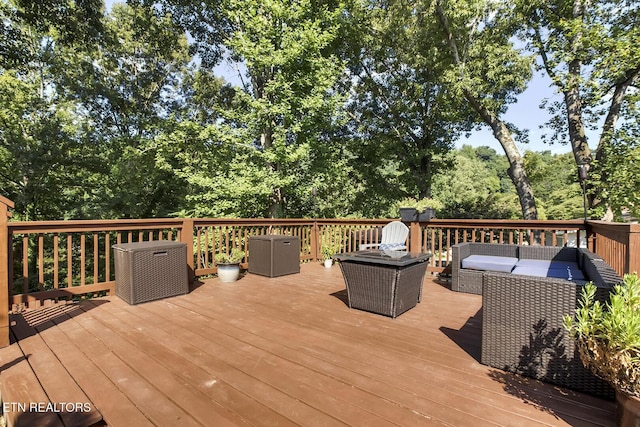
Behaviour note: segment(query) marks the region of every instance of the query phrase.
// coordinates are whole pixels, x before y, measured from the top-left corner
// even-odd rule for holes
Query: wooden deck
[[[480,364],[481,296],[456,293],[430,279],[425,280],[422,303],[395,319],[348,308],[340,268],[326,269],[315,263],[303,265],[300,274],[270,279],[249,274],[234,283],[224,284],[213,278],[186,295],[130,307],[116,296],[14,315],[11,328],[21,340],[0,351],[0,379],[4,390],[14,401],[4,402],[5,411],[25,402],[65,402],[90,403],[91,412],[6,413],[16,425],[45,425],[45,421],[34,421],[28,417],[52,415],[63,424],[125,426],[253,425],[258,426],[331,426],[335,425],[376,426],[450,425],[454,426],[615,425],[614,403],[516,376]],[[30,386],[30,377],[37,378],[42,388]]]

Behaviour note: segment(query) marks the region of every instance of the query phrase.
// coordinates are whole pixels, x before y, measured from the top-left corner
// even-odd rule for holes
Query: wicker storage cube
[[[249,238],[249,249],[248,272],[269,277],[274,277],[296,273],[300,273],[300,241],[299,237],[280,235],[265,235],[261,236],[254,236]]]
[[[189,289],[186,259],[186,244],[172,241],[148,241],[113,245],[115,265],[116,287],[116,294],[131,305],[188,293]]]

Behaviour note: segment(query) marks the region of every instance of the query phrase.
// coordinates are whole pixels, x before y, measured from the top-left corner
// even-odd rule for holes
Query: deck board
[[[614,403],[490,368],[479,363],[482,315],[480,296],[456,293],[426,278],[422,303],[395,319],[348,308],[340,268],[326,269],[317,264],[304,264],[300,274],[271,278],[248,274],[235,283],[223,283],[211,278],[183,296],[131,306],[114,296],[82,302],[73,310],[38,320],[38,332],[109,425],[246,425],[264,426],[283,425],[328,426],[337,425],[415,426],[424,425],[487,426],[615,426]],[[2,361],[15,345],[0,350]]]
[[[57,411],[64,425],[93,425],[101,421],[102,417],[98,410],[93,406],[83,407],[79,410],[75,409],[70,411],[66,409],[67,403],[76,408],[76,403],[81,404],[90,400],[69,374],[66,369],[60,362],[58,357],[50,347],[45,339],[46,334],[36,333],[23,316],[11,316],[13,323],[12,328],[23,352],[27,357],[29,363],[47,395],[51,404],[58,407],[53,412]]]
[[[50,401],[27,360],[28,355],[24,354],[18,345],[11,345],[2,349],[0,356],[0,362],[2,371],[0,375],[2,399],[3,403],[3,411],[7,408],[8,412],[4,414],[5,423],[10,426],[45,425],[53,427],[63,426],[62,421],[56,412],[40,412],[27,410],[23,405],[27,405],[32,401],[46,403]],[[6,397],[11,395],[10,400]]]

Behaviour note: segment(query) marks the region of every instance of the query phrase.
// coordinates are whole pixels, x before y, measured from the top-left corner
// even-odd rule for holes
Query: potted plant
[[[232,248],[230,252],[222,252],[215,255],[215,259],[217,267],[219,279],[223,282],[233,282],[238,279],[240,270],[240,263],[244,257],[244,252],[238,248]]]
[[[399,210],[400,218],[402,222],[412,222],[417,221],[418,213],[417,209],[416,208],[408,207],[400,207]]]
[[[437,209],[441,209],[443,205],[437,200],[430,198],[425,198],[418,200],[414,198],[406,198],[398,202],[401,221],[406,222],[422,221],[420,222],[428,221],[435,217]]]
[[[640,280],[636,273],[625,275],[622,283],[616,285],[610,295],[609,303],[603,304],[596,300],[596,286],[591,283],[584,286],[575,316],[568,315],[564,317],[564,325],[574,340],[583,364],[597,376],[610,383],[616,392],[618,426],[640,426]]]
[[[339,252],[342,246],[342,239],[338,237],[325,234],[322,236],[321,247],[320,251],[324,261],[324,266],[328,268],[332,266],[333,262],[332,258],[335,254]]]

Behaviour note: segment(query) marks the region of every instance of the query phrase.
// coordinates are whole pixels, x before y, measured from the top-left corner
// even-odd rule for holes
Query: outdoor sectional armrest
[[[587,277],[599,288],[611,288],[621,282],[621,278],[612,267],[597,255],[590,251],[585,249],[580,249],[582,267]]]
[[[460,291],[459,284],[459,276],[461,268],[461,260],[465,258],[471,254],[471,246],[468,244],[459,244],[452,246],[452,261],[451,265],[452,277],[451,285],[453,291]]]
[[[521,276],[504,273],[484,272],[482,293],[483,299],[481,363],[503,370],[509,371],[601,397],[612,398],[613,392],[608,384],[592,375],[582,364],[572,339],[563,327],[563,315],[575,313],[580,293],[585,281],[571,281],[541,277]],[[609,289],[607,285],[601,284],[595,297],[603,302],[608,297]]]

